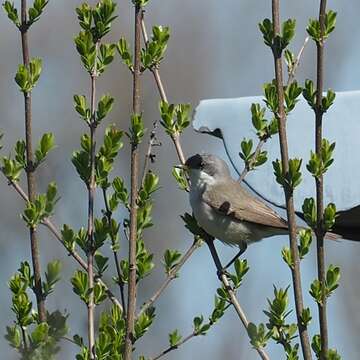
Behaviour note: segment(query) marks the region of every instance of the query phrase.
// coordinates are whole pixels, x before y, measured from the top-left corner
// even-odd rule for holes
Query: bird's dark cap
[[[185,166],[190,169],[199,169],[203,163],[203,159],[201,155],[199,154],[195,154],[187,159],[185,163]]]

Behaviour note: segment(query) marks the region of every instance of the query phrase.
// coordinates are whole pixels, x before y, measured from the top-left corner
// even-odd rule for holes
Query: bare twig
[[[25,127],[26,149],[26,159],[27,165],[25,169],[27,178],[29,202],[34,202],[36,191],[36,186],[34,173],[35,169],[32,145],[32,121],[31,98],[31,92],[24,92],[25,108]],[[34,277],[34,290],[36,298],[40,322],[45,322],[46,318],[45,299],[43,295],[41,275],[41,270],[39,248],[39,242],[37,237],[36,228],[31,225],[29,229],[30,233],[31,252]],[[28,69],[30,60],[28,36],[27,11],[27,4],[26,0],[21,0],[21,25],[20,29],[21,33],[23,63]]]
[[[124,310],[123,315],[125,319],[126,317],[126,313],[125,311],[126,307],[124,293],[124,283],[122,280],[121,272],[119,262],[118,256],[117,252],[115,248],[113,248],[113,253],[118,279],[118,283],[120,291],[122,306]],[[112,216],[112,212],[110,209],[107,196],[106,189],[107,188],[103,188],[103,195],[105,206],[105,213],[107,220],[109,226],[111,226]],[[111,238],[113,244],[117,240],[113,238],[113,234],[111,232]]]
[[[133,334],[134,330],[135,315],[136,309],[136,252],[137,230],[137,207],[138,185],[139,158],[137,142],[133,139],[131,149],[131,183],[130,206],[130,228],[129,251],[129,272],[128,295],[127,311],[126,334],[125,341],[124,360],[131,360],[132,356],[132,346],[134,338]],[[133,115],[140,115],[140,88],[141,60],[140,56],[141,50],[141,23],[142,13],[141,6],[135,4],[135,25],[134,48],[134,61],[133,84]]]
[[[175,279],[177,274],[185,263],[192,255],[197,248],[201,246],[201,242],[196,240],[195,240],[191,246],[181,258],[175,267],[170,271],[162,285],[159,288],[143,306],[140,311],[138,315],[138,317],[142,314],[150,307],[154,304],[171,282],[171,281]]]
[[[252,157],[249,162],[248,166],[245,166],[238,180],[239,183],[241,183],[245,178],[249,172],[256,161],[257,157],[260,153],[263,145],[265,144],[266,140],[262,140],[259,140],[258,144],[254,153]]]
[[[148,170],[149,164],[149,162],[154,162],[155,160],[155,154],[153,154],[153,148],[156,146],[161,146],[161,144],[158,140],[156,136],[157,125],[158,121],[153,122],[153,128],[150,134],[150,135],[148,143],[148,148],[145,157],[143,168],[142,176],[141,185],[143,185]]]
[[[164,350],[162,351],[157,355],[149,359],[152,360],[157,360],[172,351],[179,348],[181,346],[193,338],[197,336],[198,335],[194,332],[193,332],[187,336],[180,341],[176,346],[170,346]]]
[[[229,295],[232,304],[240,320],[247,330],[249,323],[243,310],[240,304],[237,299],[234,291],[230,285],[228,278],[224,272],[223,274],[223,267],[218,256],[216,249],[214,245],[214,238],[209,236],[207,239],[205,239],[210,251],[218,273],[221,274],[220,278],[223,285]],[[263,348],[256,348],[256,350],[260,356],[264,360],[269,360],[269,357]]]
[[[287,216],[289,227],[289,234],[290,246],[293,262],[293,267],[291,268],[293,283],[297,320],[304,359],[308,360],[312,358],[311,351],[307,329],[304,325],[301,319],[303,308],[304,308],[301,281],[300,266],[300,262],[297,244],[296,222],[293,196],[292,191],[288,188],[284,186],[284,193],[286,202]],[[284,105],[284,94],[282,68],[282,52],[274,46],[273,50],[275,70],[275,76],[279,107],[277,116],[279,127],[279,135],[281,155],[283,170],[285,174],[289,172],[289,162],[288,147],[286,127],[286,117]],[[272,17],[275,37],[280,34],[280,21],[279,0],[272,0]]]
[[[305,39],[303,44],[296,58],[295,62],[292,67],[291,70],[288,75],[287,86],[291,84],[293,82],[295,75],[295,74],[300,63],[301,57],[306,46],[309,40],[309,36],[308,35]]]
[[[323,224],[324,202],[324,195],[323,174],[315,178],[316,184],[317,221],[316,233],[317,243],[318,280],[320,281],[322,290],[322,298],[320,303],[318,303],[320,329],[321,343],[321,354],[320,359],[325,360],[327,356],[328,346],[328,333],[327,322],[326,301],[326,297],[324,289],[325,285],[325,260],[324,237],[325,233]],[[316,153],[321,159],[322,135],[322,121],[323,117],[322,106],[322,96],[324,85],[324,39],[326,8],[327,0],[321,0],[319,12],[320,34],[320,41],[316,42],[317,46],[317,82],[315,118],[315,147]]]
[[[74,250],[69,251],[63,241],[61,234],[56,225],[52,222],[50,218],[46,218],[40,223],[48,228],[53,235],[68,251],[70,256],[72,256],[85,271],[88,269],[86,261],[82,259],[82,257]],[[123,311],[123,307],[115,296],[104,282],[102,281],[100,276],[96,274],[96,277],[95,281],[101,284],[104,288],[107,294],[107,295],[114,305],[118,307]],[[16,192],[20,195],[25,202],[28,202],[28,197],[25,192],[18,183],[12,181],[4,175],[3,171],[4,170],[0,169],[3,174],[7,179],[9,185],[13,187]]]

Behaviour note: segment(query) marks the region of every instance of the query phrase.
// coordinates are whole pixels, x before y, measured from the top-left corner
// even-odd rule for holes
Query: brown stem
[[[128,295],[126,333],[125,341],[124,360],[131,360],[132,356],[132,346],[134,338],[134,327],[136,307],[136,253],[137,231],[137,207],[138,185],[139,159],[137,143],[133,139],[131,149],[131,176],[130,215],[130,227],[129,250],[129,272]],[[141,61],[140,57],[141,49],[141,19],[142,15],[141,6],[135,4],[135,19],[134,54],[133,90],[133,114],[136,115],[140,114],[140,87]]]
[[[301,281],[300,266],[300,262],[297,244],[296,222],[293,195],[292,191],[288,188],[284,186],[284,190],[289,228],[290,247],[293,260],[293,267],[291,268],[294,292],[297,320],[303,355],[305,360],[312,359],[311,350],[307,329],[303,324],[301,318],[302,312],[304,308]],[[289,169],[289,162],[288,147],[286,127],[286,116],[284,106],[284,94],[282,68],[282,57],[281,50],[274,47],[273,50],[275,70],[275,76],[279,107],[277,117],[278,117],[280,146],[282,163],[284,173],[288,173]],[[280,23],[279,0],[272,0],[272,16],[275,36],[280,35]]]
[[[324,198],[323,176],[321,175],[316,178],[316,191],[317,213],[317,226],[316,230],[317,246],[318,281],[320,281],[322,289],[322,301],[318,305],[321,342],[321,354],[320,359],[325,360],[328,349],[328,333],[327,322],[326,299],[324,288],[325,286],[325,261],[324,238],[325,232],[323,226]],[[315,115],[315,152],[321,159],[322,133],[322,124],[323,114],[321,108],[322,95],[324,86],[324,42],[323,38],[325,27],[326,5],[326,0],[321,0],[319,12],[320,32],[320,41],[317,42],[317,93]]]
[[[246,329],[248,328],[249,322],[246,317],[245,313],[237,299],[234,291],[230,285],[227,275],[223,271],[223,267],[221,263],[214,244],[214,238],[210,237],[205,240],[208,246],[214,262],[218,273],[221,274],[220,279],[229,296],[231,304],[232,304],[240,320]],[[255,349],[263,360],[268,360],[270,359],[266,352],[263,348],[260,347]]]
[[[230,294],[231,301],[240,319],[247,329],[248,322],[244,313],[233,291],[230,288],[229,296]],[[160,97],[162,100],[168,102],[166,94],[160,75],[158,68],[153,68],[152,71],[153,75],[159,91]],[[182,148],[179,135],[176,134],[171,136],[179,159],[182,164],[185,164],[186,159]],[[208,244],[211,252],[213,256],[213,259],[218,270],[218,271],[222,271],[222,267],[219,258],[213,245]],[[142,30],[145,43],[148,42],[148,38],[145,23],[142,17]],[[264,350],[260,348],[257,351],[263,360],[269,360],[268,356]],[[227,277],[223,274],[222,280],[225,287],[229,290],[229,283]]]
[[[249,165],[244,167],[244,168],[238,180],[240,184],[245,178],[254,164],[258,155],[261,151],[262,148],[267,140],[268,139],[260,139],[257,146],[253,156],[250,160]],[[300,49],[292,68],[288,75],[287,86],[289,86],[293,81],[295,77],[296,72],[300,63],[301,57],[309,40],[309,36],[307,36],[304,41],[303,45]]]
[[[200,241],[194,241],[192,245],[191,246],[181,258],[175,267],[170,271],[162,285],[159,288],[143,306],[140,311],[138,315],[138,317],[142,314],[150,307],[154,304],[171,282],[171,281],[175,279],[177,274],[185,263],[192,255],[197,248],[201,245]]]
[[[91,360],[95,358],[94,352],[95,338],[95,326],[94,311],[95,307],[94,300],[94,270],[93,266],[95,249],[94,251],[94,206],[96,186],[95,172],[96,150],[96,142],[95,138],[96,132],[96,86],[97,70],[95,64],[91,77],[91,120],[89,125],[90,129],[90,177],[88,185],[88,224],[87,237],[88,241],[87,258],[88,286],[90,290],[88,302],[87,307],[88,305],[88,339],[90,355]],[[96,53],[97,53],[99,44],[97,41],[96,46]]]
[[[198,335],[194,332],[193,332],[187,336],[180,341],[176,346],[170,346],[164,350],[160,352],[157,356],[150,358],[150,360],[157,360],[159,359],[168,353],[176,349],[177,349],[184,344],[196,336]]]
[[[25,126],[26,148],[26,159],[27,165],[25,169],[27,177],[28,193],[28,198],[30,202],[34,202],[36,191],[36,186],[34,172],[35,170],[32,143],[32,121],[31,98],[31,92],[24,92],[25,114]],[[46,317],[45,300],[42,289],[41,270],[39,244],[35,227],[29,227],[30,234],[31,252],[34,276],[34,291],[36,298],[40,322],[46,322]],[[28,69],[30,60],[28,35],[27,30],[27,5],[26,0],[21,0],[21,37],[22,47],[23,63]]]
[[[126,318],[126,314],[125,310],[126,308],[125,304],[124,289],[124,283],[122,280],[121,271],[119,263],[118,255],[116,249],[113,249],[114,262],[115,262],[118,279],[118,282],[120,293],[122,304],[122,306],[124,310],[123,314],[124,318]],[[111,226],[112,216],[112,212],[110,209],[107,196],[106,190],[107,189],[103,188],[103,195],[105,206],[106,215],[107,221],[109,226]],[[111,239],[112,243],[115,243],[116,239],[114,238],[112,234],[111,235]]]

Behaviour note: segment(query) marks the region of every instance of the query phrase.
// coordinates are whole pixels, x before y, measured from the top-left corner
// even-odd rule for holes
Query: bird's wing
[[[256,223],[261,225],[287,229],[288,225],[284,219],[264,203],[253,196],[243,189],[239,183],[234,180],[231,183],[227,182],[225,183],[221,182],[207,186],[207,187],[202,196],[203,201],[208,205],[217,211],[225,215],[232,217],[237,220]]]

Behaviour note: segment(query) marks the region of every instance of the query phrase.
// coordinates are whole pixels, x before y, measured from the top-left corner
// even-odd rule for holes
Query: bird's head
[[[218,157],[214,155],[210,154],[197,154],[188,158],[185,163],[185,169],[188,171],[191,184],[197,186],[209,185],[215,182],[220,180],[225,177],[229,177],[230,173],[229,169],[225,161]]]

